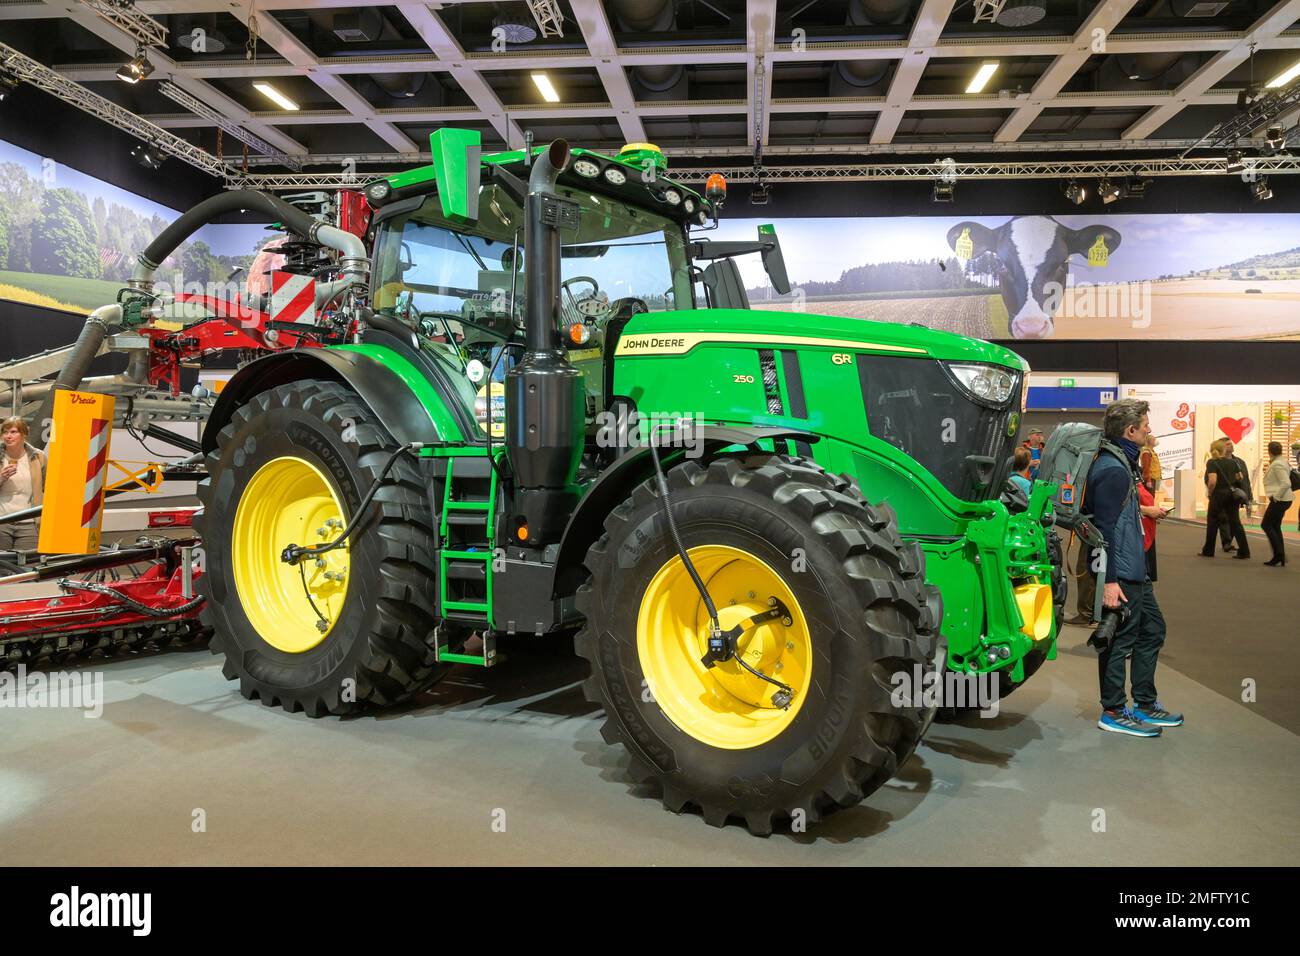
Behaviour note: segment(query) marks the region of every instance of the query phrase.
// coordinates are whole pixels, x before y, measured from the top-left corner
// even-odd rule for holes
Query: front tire
[[[707,614],[669,536],[656,483],[644,483],[605,520],[605,533],[590,550],[586,563],[593,575],[577,596],[587,620],[574,645],[593,670],[584,687],[588,699],[605,707],[604,740],[627,747],[634,778],[659,782],[665,807],[676,812],[695,804],[712,826],[740,816],[754,834],[769,834],[776,820],[818,821],[825,813],[857,803],[892,777],[913,752],[932,715],[932,708],[893,705],[891,677],[902,671],[912,682],[934,666],[941,609],[938,591],[924,582],[924,557],[919,546],[902,542],[888,518],[861,499],[853,485],[806,461],[764,454],[680,464],[667,472],[671,501],[685,547],[707,582],[724,628],[767,608],[774,596],[791,611],[785,621],[770,621],[746,633],[737,649],[760,671],[789,681],[797,695],[786,713],[771,703],[772,686],[742,672],[734,660],[709,668],[700,662],[707,643]]]
[[[397,444],[355,393],[332,381],[304,381],[283,385],[252,397],[219,433],[217,451],[207,457],[208,478],[197,489],[204,510],[196,523],[204,542],[206,569],[198,584],[205,601],[202,620],[213,628],[211,652],[225,656],[224,675],[238,681],[243,696],[313,716],[351,712],[366,704],[393,705],[429,685],[438,674],[434,641],[436,597],[435,543],[432,513],[420,473],[409,455],[399,458],[345,547],[292,567],[278,560],[285,545],[316,546],[342,531]]]

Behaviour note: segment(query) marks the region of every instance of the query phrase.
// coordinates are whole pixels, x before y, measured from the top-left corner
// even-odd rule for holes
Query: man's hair
[[[16,428],[26,440],[29,434],[29,427],[24,419],[20,417],[9,417],[0,422],[0,434],[12,428]]]
[[[1274,457],[1283,455],[1283,448],[1280,442],[1276,441],[1271,441],[1268,446],[1268,453]]]
[[[1030,451],[1026,448],[1022,446],[1017,446],[1014,452],[1013,470],[1018,473],[1030,467],[1032,459]]]
[[[1120,399],[1106,406],[1103,422],[1103,430],[1106,437],[1112,440],[1122,438],[1128,428],[1139,426],[1143,417],[1149,414],[1149,401],[1135,399]]]

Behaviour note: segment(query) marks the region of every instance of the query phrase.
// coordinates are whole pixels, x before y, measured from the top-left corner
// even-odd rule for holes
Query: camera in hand
[[[1126,605],[1122,604],[1118,607],[1108,607],[1103,609],[1101,621],[1086,643],[1094,647],[1098,653],[1103,653],[1108,649],[1116,631],[1123,625],[1130,615],[1130,611]]]

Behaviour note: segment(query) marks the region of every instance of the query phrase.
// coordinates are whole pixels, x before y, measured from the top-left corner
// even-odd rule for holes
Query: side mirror
[[[774,226],[770,224],[765,224],[758,227],[758,239],[764,243],[761,253],[762,262],[775,290],[782,295],[790,293],[791,287],[779,242]]]

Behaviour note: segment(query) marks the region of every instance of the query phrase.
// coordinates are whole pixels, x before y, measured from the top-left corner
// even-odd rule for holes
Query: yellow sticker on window
[[[1103,267],[1108,266],[1109,250],[1105,243],[1104,235],[1099,234],[1094,243],[1089,249],[1088,254],[1088,265],[1094,267]]]

